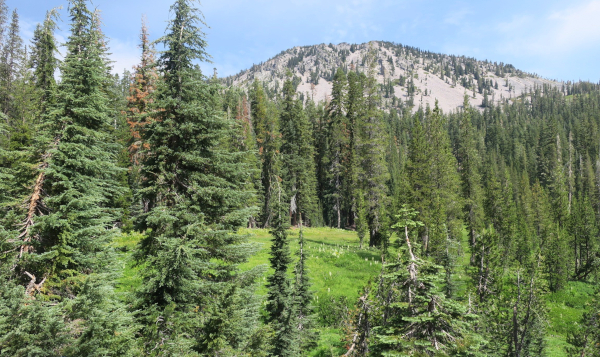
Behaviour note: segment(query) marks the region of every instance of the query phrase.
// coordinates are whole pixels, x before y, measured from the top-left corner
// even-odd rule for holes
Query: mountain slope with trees
[[[254,80],[261,80],[272,94],[281,93],[287,71],[292,71],[294,88],[302,98],[317,101],[330,100],[333,95],[333,80],[338,69],[342,69],[346,75],[349,71],[368,72],[368,58],[374,49],[376,59],[375,78],[382,90],[381,107],[396,107],[401,101],[416,109],[420,106],[433,105],[437,99],[440,108],[445,112],[456,111],[463,103],[463,97],[465,93],[469,95],[469,104],[474,107],[483,107],[513,99],[537,86],[550,85],[559,88],[567,94],[568,83],[545,79],[536,74],[527,73],[517,69],[512,65],[500,62],[484,61],[469,57],[436,53],[410,46],[386,41],[373,41],[368,43],[358,44],[343,43],[326,45],[300,46],[283,51],[276,56],[239,73],[222,79],[225,85],[248,88]]]

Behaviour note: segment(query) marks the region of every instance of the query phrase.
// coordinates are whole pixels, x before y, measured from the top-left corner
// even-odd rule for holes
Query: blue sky
[[[213,63],[202,65],[207,72],[216,67],[220,76],[234,74],[294,46],[341,42],[360,43],[375,40],[393,41],[431,51],[467,56],[512,64],[519,69],[538,74],[548,79],[600,81],[600,0],[540,0],[470,1],[448,0],[444,1],[424,0],[319,0],[203,0],[200,6],[210,27],[207,31],[208,51],[213,57]],[[146,14],[151,35],[155,39],[164,33],[172,0],[93,0],[93,6],[102,10],[105,34],[109,37],[115,72],[121,72],[137,63],[139,55],[137,46],[141,15]],[[43,20],[46,10],[63,5],[60,39],[66,38],[68,29],[67,0],[5,0],[11,10],[16,7],[21,17],[23,38],[30,38],[36,23]]]

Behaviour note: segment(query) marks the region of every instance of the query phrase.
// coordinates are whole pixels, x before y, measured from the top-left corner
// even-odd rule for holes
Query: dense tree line
[[[381,60],[372,48],[361,60],[362,70],[340,66],[330,76],[334,84],[329,100],[317,103],[296,93],[297,79],[289,72],[280,91],[272,91],[256,80],[248,91],[221,85],[220,79],[203,74],[197,62],[207,60],[204,17],[193,0],[175,0],[165,34],[153,43],[144,23],[140,35],[141,59],[135,70],[120,77],[112,74],[99,14],[90,10],[85,0],[69,1],[70,32],[63,61],[57,59],[57,11],[52,9],[37,27],[29,47],[19,36],[19,16],[0,3],[0,356],[125,356],[129,355],[234,356],[300,356],[315,345],[319,335],[304,247],[303,226],[325,226],[356,231],[361,247],[381,253],[382,273],[367,285],[346,321],[347,356],[419,355],[424,356],[544,356],[547,316],[544,295],[564,289],[570,281],[597,282],[600,263],[600,89],[592,83],[569,83],[566,88],[540,87],[499,104],[485,103],[479,108],[470,107],[467,95],[461,110],[445,114],[437,107],[415,108],[408,103],[381,101],[393,95],[389,84],[380,85],[375,79]],[[115,292],[116,256],[112,241],[124,231],[144,234],[134,253],[142,285],[126,297]],[[268,293],[264,301],[254,292],[266,267],[238,268],[258,249],[239,228],[268,228],[273,236],[269,261],[273,272],[266,281]],[[596,297],[569,339],[571,354],[599,355],[598,302]],[[498,85],[481,78],[474,60],[440,56],[439,75],[474,75],[481,91]],[[289,226],[299,227],[299,257],[291,256],[288,235]],[[438,57],[418,49],[385,43],[388,48],[415,56]],[[314,53],[299,50],[287,65],[293,67]],[[498,74],[517,72],[512,66],[488,63]],[[457,266],[463,257],[469,262],[465,278],[458,278]],[[165,50],[157,52],[153,44],[161,43]]]

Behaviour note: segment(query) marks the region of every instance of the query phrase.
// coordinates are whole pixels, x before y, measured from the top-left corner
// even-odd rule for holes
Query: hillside
[[[366,71],[365,60],[371,46],[376,52],[379,64],[379,70],[377,77],[384,99],[384,106],[397,104],[398,100],[412,104],[415,111],[420,105],[434,105],[436,98],[444,112],[450,112],[463,104],[464,93],[469,94],[472,107],[480,107],[486,95],[489,101],[497,102],[516,97],[536,86],[550,85],[560,87],[562,83],[543,79],[535,75],[523,72],[508,64],[477,60],[473,58],[428,52],[416,48],[388,42],[374,41],[358,45],[346,43],[297,47],[287,50],[264,62],[238,74],[224,79],[226,84],[246,88],[256,79],[263,81],[271,91],[277,92],[282,88],[288,69],[292,72],[298,92],[305,98],[311,97],[316,101],[327,100],[331,92],[333,75],[339,66],[346,70],[355,68],[359,71]]]

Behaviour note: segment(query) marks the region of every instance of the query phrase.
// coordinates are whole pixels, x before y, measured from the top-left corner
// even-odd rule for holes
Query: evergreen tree
[[[407,175],[411,186],[410,201],[412,206],[419,212],[425,212],[428,199],[432,194],[432,189],[430,181],[431,177],[428,173],[429,161],[426,134],[420,119],[415,114],[408,151],[409,153],[407,164]],[[427,252],[429,245],[428,227],[425,225],[422,232],[422,248],[424,252]]]
[[[497,235],[498,252],[500,252],[500,263],[503,267],[507,266],[515,250],[515,243],[519,240],[516,238],[517,222],[517,212],[514,197],[514,191],[510,176],[501,160],[500,165],[497,164],[495,155],[490,155],[486,164],[485,175],[484,179],[485,183],[485,191],[484,206],[487,220],[494,230]]]
[[[78,356],[114,356],[129,355],[132,351],[132,341],[135,324],[113,292],[115,275],[111,270],[115,260],[109,242],[118,231],[112,227],[117,213],[111,206],[110,198],[120,193],[116,179],[119,170],[115,164],[117,147],[112,141],[108,102],[105,92],[107,65],[103,54],[106,50],[94,14],[88,10],[84,0],[74,0],[70,2],[71,34],[67,42],[67,54],[61,68],[62,82],[55,88],[52,98],[43,115],[43,136],[39,142],[46,144],[30,148],[31,153],[42,149],[41,162],[37,167],[38,175],[33,186],[18,241],[20,248],[13,266],[15,275],[4,274],[3,279],[10,278],[0,296],[1,327],[4,331],[11,330],[0,343],[0,351],[22,355]],[[40,341],[35,343],[22,343],[31,340]]]
[[[487,347],[483,352],[487,355],[496,356],[543,356],[545,351],[546,315],[546,310],[542,294],[544,287],[541,278],[539,260],[526,267],[519,267],[505,278],[496,295],[481,308],[485,313],[481,326],[489,343]]]
[[[252,115],[252,120],[256,138],[261,169],[261,187],[262,207],[260,215],[260,220],[262,227],[269,227],[274,216],[278,212],[274,212],[275,202],[277,199],[277,185],[279,184],[280,172],[280,158],[279,151],[281,143],[279,128],[278,115],[272,103],[267,102],[267,99],[261,84],[259,81],[255,81],[250,92]]]
[[[58,28],[56,22],[58,19],[58,7],[47,12],[45,20],[42,24],[38,24],[34,32],[32,43],[32,51],[30,61],[30,65],[34,71],[34,80],[36,88],[41,92],[41,100],[44,106],[51,98],[50,94],[55,87],[56,83],[54,75],[59,63],[56,57],[58,50],[54,35],[54,31]],[[42,111],[46,108],[43,106]]]
[[[314,293],[310,290],[311,284],[306,265],[307,256],[304,245],[305,243],[303,231],[301,227],[299,234],[299,258],[294,271],[295,282],[293,287],[294,303],[296,305],[298,336],[298,345],[301,351],[308,351],[317,346],[317,342],[319,338],[319,334],[317,328],[312,303]]]
[[[106,65],[103,54],[106,49],[100,45],[101,35],[96,29],[94,15],[87,8],[83,0],[70,3],[71,25],[71,35],[67,43],[68,52],[61,67],[62,80],[56,91],[54,102],[45,113],[45,129],[48,133],[46,153],[42,157],[39,174],[30,200],[24,234],[25,245],[23,251],[33,253],[23,257],[22,270],[28,270],[35,276],[51,276],[54,284],[58,284],[63,278],[74,283],[80,279],[76,276],[82,272],[97,269],[105,264],[100,257],[106,252],[106,245],[117,231],[110,228],[116,213],[108,207],[109,197],[119,194],[115,179],[119,171],[115,163],[117,147],[110,138],[111,131],[107,98],[104,89]],[[28,231],[35,219],[37,224]]]
[[[364,97],[363,92],[364,74],[361,78],[356,72],[352,71],[348,73],[348,88],[346,108],[346,113],[348,128],[348,143],[347,156],[344,163],[344,205],[348,213],[348,226],[357,226],[358,205],[358,197],[363,197],[364,204],[364,196],[359,192],[360,188],[358,179],[359,169],[358,153],[357,153],[359,133],[358,132],[358,124],[359,118],[364,114]],[[361,240],[361,249],[362,247],[362,238]]]
[[[371,328],[372,320],[371,316],[373,312],[373,302],[370,298],[371,290],[370,282],[364,287],[362,295],[358,299],[356,308],[353,312],[352,310],[345,327],[346,336],[347,334],[346,340],[348,343],[348,350],[343,356],[366,356],[369,352],[369,344],[372,333]]]
[[[154,93],[156,89],[158,79],[158,75],[156,71],[156,64],[154,47],[149,39],[148,29],[144,19],[142,19],[142,26],[140,36],[140,47],[142,51],[139,65],[134,66],[133,80],[128,89],[129,95],[127,98],[127,119],[130,129],[130,142],[128,148],[131,160],[134,165],[134,170],[139,172],[140,153],[144,144],[142,141],[142,132],[147,122],[151,117],[150,113],[154,99]]]
[[[9,10],[6,4],[6,0],[0,0],[0,43],[4,44],[5,42],[5,34],[6,26],[8,19]]]
[[[358,120],[356,124],[359,134],[357,150],[360,169],[358,177],[365,200],[366,215],[369,229],[369,246],[383,246],[387,242],[386,224],[386,216],[383,210],[388,201],[386,181],[390,178],[385,161],[385,136],[381,113],[377,107],[378,101],[377,91],[378,87],[375,78],[376,58],[373,50],[369,56],[369,74],[365,81],[364,91],[365,101],[365,112]]]
[[[468,97],[465,94],[463,105],[463,112],[460,119],[458,154],[457,157],[459,170],[461,181],[462,195],[465,203],[463,207],[464,220],[468,228],[469,241],[472,249],[471,260],[471,264],[475,266],[475,247],[477,244],[477,239],[483,229],[484,219],[483,202],[480,169],[480,160],[476,145],[477,135],[471,121],[471,110]]]
[[[236,108],[235,123],[235,136],[232,137],[233,141],[232,146],[232,150],[237,151],[244,152],[243,161],[249,168],[245,182],[245,189],[251,192],[257,192],[261,189],[260,170],[259,160],[256,149],[256,140],[250,113],[250,108],[246,95],[242,95]],[[255,228],[257,224],[255,214],[249,218],[248,225],[249,228]],[[257,196],[254,194],[252,202],[247,203],[258,206]]]
[[[416,354],[426,356],[465,355],[479,355],[482,339],[471,331],[476,316],[468,311],[458,303],[447,298],[442,291],[444,276],[442,267],[427,260],[420,259],[414,252],[410,238],[413,229],[424,224],[414,220],[416,212],[404,206],[396,217],[400,221],[392,227],[401,229],[399,233],[404,239],[406,244],[402,246],[402,251],[396,260],[385,264],[381,275],[376,310],[382,314],[374,321],[372,351],[373,356],[406,355]]]
[[[15,8],[12,13],[11,22],[8,28],[8,33],[7,42],[3,44],[0,59],[0,103],[4,114],[9,116],[14,116],[13,109],[13,103],[11,99],[13,93],[15,80],[21,68],[26,64],[24,60],[25,50],[23,46],[23,42],[20,36],[19,16]]]
[[[280,118],[280,129],[282,137],[281,147],[282,161],[282,171],[281,175],[285,189],[285,195],[289,200],[290,215],[292,219],[292,224],[296,225],[300,220],[310,223],[317,213],[316,178],[314,163],[314,149],[312,142],[309,124],[301,102],[295,99],[295,92],[292,81],[289,77],[284,84],[283,93],[283,108]]]
[[[416,116],[409,149],[409,154],[407,166],[407,173],[411,187],[411,202],[416,209],[420,210],[424,225],[421,233],[423,244],[423,253],[434,257],[436,263],[444,265],[447,273],[447,282],[450,283],[450,276],[453,270],[457,253],[457,242],[461,232],[460,178],[456,169],[456,158],[452,155],[448,133],[445,128],[445,121],[436,102],[434,110],[425,112],[427,124],[424,128]],[[448,292],[452,289],[451,285],[447,285]]]
[[[573,201],[569,230],[572,238],[571,244],[573,252],[574,279],[583,280],[597,271],[600,264],[600,251],[599,242],[594,238],[598,236],[598,227],[594,210],[586,195],[580,199],[575,198]]]
[[[236,233],[256,209],[247,205],[252,199],[252,193],[243,188],[247,167],[242,160],[243,152],[236,153],[223,146],[233,127],[219,110],[218,94],[219,86],[215,80],[207,80],[194,61],[207,59],[206,42],[200,26],[204,25],[202,14],[190,0],[178,0],[171,7],[173,17],[168,26],[166,35],[159,40],[166,47],[158,62],[163,79],[158,86],[155,102],[156,109],[145,127],[142,138],[149,148],[143,152],[142,181],[139,198],[144,204],[144,213],[139,216],[137,228],[147,232],[136,253],[137,260],[146,267],[142,274],[142,285],[137,294],[138,321],[143,324],[142,339],[144,351],[154,355],[166,354],[201,355],[234,354],[249,347],[249,338],[256,329],[257,305],[253,293],[254,280],[263,271],[260,267],[241,273],[237,268],[256,249],[245,242],[247,237]]]
[[[329,199],[332,208],[336,215],[336,224],[337,228],[341,228],[342,222],[342,204],[344,188],[343,187],[343,170],[344,160],[347,155],[346,150],[348,138],[345,112],[346,80],[346,76],[342,68],[338,68],[333,80],[332,99],[329,104],[328,110],[329,120],[329,134],[330,138],[328,147],[330,151],[329,156],[330,160],[329,179],[332,190]]]
[[[269,261],[274,273],[268,277],[267,282],[268,293],[267,294],[267,304],[266,309],[268,314],[267,322],[272,324],[275,332],[273,344],[272,354],[276,356],[297,356],[299,352],[297,322],[298,324],[298,311],[294,299],[294,293],[292,290],[292,282],[288,274],[288,268],[292,261],[290,254],[287,232],[288,226],[288,221],[282,198],[282,192],[280,188],[278,191],[277,211],[277,215],[274,220],[271,232],[273,236]]]

